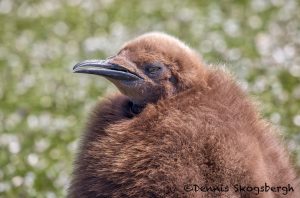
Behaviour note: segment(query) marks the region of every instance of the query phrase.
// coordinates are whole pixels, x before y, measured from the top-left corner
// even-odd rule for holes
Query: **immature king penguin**
[[[229,74],[221,70],[206,67],[195,52],[179,40],[163,33],[154,32],[145,34],[134,39],[125,44],[117,54],[104,60],[89,60],[76,64],[72,70],[76,73],[84,73],[102,76],[109,80],[120,90],[121,94],[109,98],[97,104],[87,122],[87,126],[82,138],[68,194],[70,198],[130,197],[134,198],[143,197],[263,197],[300,197],[295,171],[291,164],[287,153],[274,128],[260,116],[256,108]],[[269,189],[266,193],[267,187],[277,187],[274,191]]]

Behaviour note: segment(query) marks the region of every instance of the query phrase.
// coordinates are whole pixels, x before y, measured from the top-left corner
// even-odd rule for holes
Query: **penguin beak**
[[[142,77],[126,68],[125,67],[115,63],[112,63],[108,60],[86,60],[77,64],[73,67],[73,72],[76,73],[82,73],[98,75],[114,80],[118,80],[132,81],[144,79]]]

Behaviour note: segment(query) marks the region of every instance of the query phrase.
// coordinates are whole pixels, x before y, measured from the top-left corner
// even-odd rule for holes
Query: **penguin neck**
[[[129,104],[129,109],[132,113],[136,115],[142,112],[146,105],[147,104],[142,104],[134,103],[133,101],[129,101],[128,106]]]

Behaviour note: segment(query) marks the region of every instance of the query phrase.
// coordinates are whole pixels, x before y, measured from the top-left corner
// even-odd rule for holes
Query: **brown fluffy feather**
[[[179,68],[176,74],[179,83],[185,81],[176,95],[162,98],[155,103],[147,105],[141,113],[136,115],[131,112],[129,106],[130,102],[126,96],[119,95],[101,102],[96,106],[89,120],[80,148],[74,171],[74,175],[69,192],[69,197],[197,197],[297,197],[298,192],[290,193],[285,196],[280,193],[262,193],[258,195],[235,192],[231,186],[228,192],[219,193],[205,192],[184,192],[184,184],[196,184],[200,186],[220,186],[237,184],[255,186],[261,186],[266,183],[271,186],[285,186],[290,183],[297,192],[296,176],[287,154],[273,127],[259,116],[255,107],[245,94],[228,74],[220,70],[204,68],[198,58],[194,58],[192,63],[189,53],[180,56],[180,51],[175,51],[175,56],[168,59],[176,58],[179,65],[188,65],[195,73],[183,75]],[[162,57],[170,52],[164,52],[162,46]],[[131,44],[127,44],[124,49],[130,48]],[[146,44],[150,51],[152,44]]]

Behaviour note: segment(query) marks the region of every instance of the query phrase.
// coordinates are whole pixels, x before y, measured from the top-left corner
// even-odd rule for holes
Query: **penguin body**
[[[218,69],[214,69],[203,66],[199,59],[191,49],[176,39],[167,35],[158,33],[151,33],[142,36],[126,44],[117,55],[103,62],[86,61],[74,67],[74,71],[78,73],[90,73],[104,76],[114,83],[120,90],[122,94],[115,95],[97,104],[88,120],[86,129],[81,142],[68,197],[228,197],[282,197],[284,192],[261,192],[240,190],[239,186],[261,187],[265,185],[279,187],[291,185],[295,192],[289,192],[284,197],[296,197],[297,190],[296,176],[284,147],[277,136],[276,131],[271,125],[261,118],[256,108],[229,74]]]

